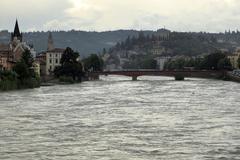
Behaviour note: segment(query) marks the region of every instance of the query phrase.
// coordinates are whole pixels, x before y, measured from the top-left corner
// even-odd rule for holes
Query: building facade
[[[23,53],[25,50],[29,50],[33,56],[36,53],[33,48],[29,46],[24,42],[23,43],[23,38],[22,33],[20,33],[18,22],[16,19],[16,21],[13,34],[12,32],[11,35],[11,39],[9,43],[7,44],[1,44],[0,47],[0,69],[3,70],[11,70],[13,66],[14,66],[16,62],[20,61],[21,58]]]
[[[155,59],[157,62],[157,66],[160,71],[164,70],[165,64],[167,62],[172,58],[170,57],[169,57],[165,56],[167,57],[163,56],[161,57],[156,57]]]
[[[61,65],[60,60],[61,62],[62,54],[64,53],[65,49],[57,48],[54,49],[46,52],[46,73],[47,75],[51,75],[55,69],[57,67]]]
[[[52,75],[56,67],[60,66],[61,64],[61,59],[63,54],[65,50],[65,49],[60,48],[56,48],[54,47],[54,43],[53,38],[51,33],[49,33],[47,49],[47,51],[42,52],[37,55],[36,60],[39,63],[40,67],[40,75],[43,76],[47,76]]]
[[[1,44],[0,47],[0,70],[9,70],[11,68],[12,64],[10,62],[11,58],[10,57],[10,50],[9,45]]]
[[[231,64],[234,69],[239,69],[239,66],[238,61],[240,57],[240,50],[237,50],[236,52],[228,56],[229,61],[230,59]]]

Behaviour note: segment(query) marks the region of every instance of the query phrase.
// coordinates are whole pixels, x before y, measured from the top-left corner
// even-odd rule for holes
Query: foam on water
[[[172,78],[158,77],[141,77],[139,81],[132,81],[129,77],[111,76],[109,77],[101,77],[101,81],[91,82],[85,82],[81,84],[61,86],[45,87],[38,89],[1,93],[0,98],[0,159],[13,160],[38,160],[42,159],[61,160],[87,159],[118,160],[144,160],[165,159],[177,160],[210,159],[239,159],[240,153],[240,85],[236,83],[213,80],[197,79],[188,79],[187,81],[179,82],[173,81]]]

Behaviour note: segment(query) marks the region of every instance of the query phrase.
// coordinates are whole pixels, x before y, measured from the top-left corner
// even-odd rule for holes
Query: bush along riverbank
[[[60,61],[60,63],[61,65],[55,68],[54,73],[55,78],[57,78],[60,84],[69,84],[78,83],[82,81],[82,78],[84,74],[83,72],[83,68],[82,64],[79,59],[79,54],[78,52],[74,52],[71,48],[68,47],[64,52]]]
[[[26,50],[22,55],[21,59],[13,66],[12,70],[6,71],[0,71],[0,91],[5,91],[21,89],[35,88],[40,87],[40,77],[34,72],[33,65],[33,59],[29,50]]]
[[[86,73],[96,71],[101,71],[103,67],[103,62],[99,56],[95,54],[93,54],[86,58],[82,60],[82,63],[79,59],[79,54],[78,52],[74,52],[71,48],[68,47],[64,52],[60,61],[61,65],[55,68],[54,73],[55,78],[59,79],[58,80],[58,83],[63,84],[65,84],[82,83],[80,82],[85,81],[89,80],[88,74]]]

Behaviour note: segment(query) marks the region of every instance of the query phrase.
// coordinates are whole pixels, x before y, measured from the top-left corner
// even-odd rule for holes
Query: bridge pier
[[[137,76],[132,76],[132,81],[137,81]]]

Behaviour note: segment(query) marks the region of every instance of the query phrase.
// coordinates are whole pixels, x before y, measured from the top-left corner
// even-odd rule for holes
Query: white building
[[[60,60],[61,62],[62,54],[64,53],[65,49],[57,48],[55,48],[55,49],[47,51],[46,54],[46,75],[50,75],[54,71],[56,67],[61,65]]]
[[[166,62],[167,62],[172,58],[170,57],[156,57],[155,59],[157,62],[158,69],[162,71],[163,69],[164,71],[164,66]]]
[[[61,65],[60,61],[61,61],[62,56],[65,50],[66,49],[59,48],[55,48],[54,45],[52,35],[53,34],[49,33],[48,42],[48,44],[47,51],[45,51],[40,54],[36,57],[36,61],[40,64],[41,71],[41,75],[46,76],[51,75],[54,71],[56,67]]]
[[[229,55],[228,54],[228,59],[229,59],[231,64],[234,70],[235,69],[239,69],[239,66],[238,61],[240,58],[240,48],[237,48],[235,52],[233,54]]]

